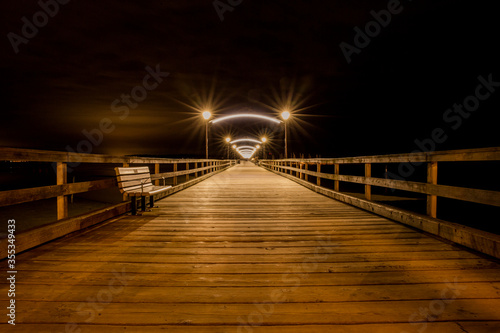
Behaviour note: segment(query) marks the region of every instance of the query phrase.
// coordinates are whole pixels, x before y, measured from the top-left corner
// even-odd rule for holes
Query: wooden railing
[[[230,160],[196,159],[177,159],[89,154],[7,148],[0,148],[0,161],[25,162],[47,162],[53,164],[56,175],[56,184],[46,186],[0,191],[0,207],[8,206],[46,199],[57,198],[57,221],[39,228],[27,232],[34,241],[30,241],[20,249],[18,240],[18,252],[49,240],[41,234],[50,234],[52,239],[127,212],[130,208],[130,202],[125,202],[80,216],[68,218],[68,197],[72,195],[117,187],[116,176],[100,180],[68,183],[68,171],[78,167],[81,163],[94,164],[114,164],[115,166],[154,165],[154,170],[151,170],[153,180],[157,186],[162,178],[169,179],[173,188],[164,195],[168,195],[198,182],[215,173],[224,170],[236,162]],[[160,172],[162,165],[170,165],[171,172]],[[179,176],[185,176],[184,184],[178,184]],[[5,257],[3,245],[0,250],[0,258]],[[184,169],[178,172],[178,166],[182,164]]]
[[[441,197],[493,206],[500,207],[500,192],[496,191],[461,187],[437,184],[438,166],[440,162],[493,161],[500,161],[500,147],[490,148],[389,155],[337,158],[305,159],[265,160],[259,162],[262,166],[270,170],[296,180],[312,189],[340,200],[408,224],[491,255],[500,257],[499,236],[455,224],[448,224],[436,219],[437,213],[437,198]],[[423,194],[427,196],[427,207],[425,216],[389,207],[372,201],[372,186],[389,188]],[[397,174],[383,178],[372,177],[372,164],[391,164],[399,163],[406,164],[411,167],[423,164],[427,164],[427,182],[408,181]],[[364,200],[339,192],[340,182],[354,183],[364,185]],[[364,165],[364,176],[344,175],[340,172],[343,165]],[[322,179],[333,180],[333,190],[322,187]],[[333,165],[333,173],[327,173],[320,171],[324,165]],[[309,176],[315,177],[315,184],[309,182]]]

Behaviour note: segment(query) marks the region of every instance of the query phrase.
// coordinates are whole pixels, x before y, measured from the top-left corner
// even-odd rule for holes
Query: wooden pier
[[[1,325],[0,331],[33,332],[273,332],[462,332],[500,332],[500,264],[494,260],[451,243],[446,243],[420,231],[316,193],[286,178],[246,162],[231,168],[159,201],[159,208],[139,216],[122,215],[78,233],[40,246],[17,256],[16,307],[16,327]],[[2,304],[7,304],[7,285],[4,277],[0,290]]]

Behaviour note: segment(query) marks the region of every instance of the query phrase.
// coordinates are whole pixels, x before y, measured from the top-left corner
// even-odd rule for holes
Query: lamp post
[[[284,119],[285,133],[284,148],[285,146],[285,159],[287,159],[287,121],[290,117],[290,115],[291,115],[289,111],[283,111],[281,114],[282,118]]]
[[[227,159],[229,159],[230,143],[231,139],[230,137],[226,137],[225,142],[226,140],[227,146]]]
[[[206,122],[206,159],[208,159],[209,144],[208,135],[208,120],[209,120],[211,116],[211,112],[209,111],[204,111],[202,114],[202,115]]]
[[[233,155],[234,159],[236,159],[236,155],[235,151],[237,146],[235,145],[237,144],[233,144],[232,147],[234,151],[233,150]]]
[[[266,159],[265,150],[265,145],[267,141],[267,138],[266,137],[262,137],[261,139],[262,143],[263,153],[263,159]]]

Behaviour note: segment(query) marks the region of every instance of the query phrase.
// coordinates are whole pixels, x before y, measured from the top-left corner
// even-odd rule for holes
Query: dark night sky
[[[85,137],[81,131],[99,128],[99,121],[108,118],[113,122],[114,130],[103,135],[102,143],[92,146],[92,152],[118,154],[202,155],[204,150],[204,126],[199,114],[186,105],[198,107],[214,92],[214,111],[218,115],[242,111],[278,115],[268,106],[276,103],[275,93],[292,94],[306,109],[295,114],[290,133],[290,152],[329,156],[409,152],[418,149],[414,141],[429,138],[434,128],[442,128],[448,138],[436,146],[438,150],[500,146],[497,123],[500,100],[500,88],[455,129],[443,120],[446,110],[474,93],[480,75],[500,81],[498,34],[500,29],[494,2],[435,0],[403,0],[401,13],[393,15],[390,23],[347,63],[339,46],[341,42],[353,43],[356,25],[363,29],[373,18],[369,11],[386,9],[390,1],[289,1],[279,0],[255,1],[245,0],[220,20],[211,0],[161,1],[73,0],[61,7],[27,44],[20,44],[17,55],[7,37],[9,31],[20,35],[24,16],[31,21],[40,8],[37,0],[18,0],[4,3],[1,14],[3,40],[1,57],[2,115],[0,146],[58,150],[75,149]],[[142,83],[148,65],[171,74],[123,119],[110,108],[113,101]],[[212,141],[219,141],[228,133],[237,136],[260,134],[267,123],[236,124],[212,128]],[[281,148],[279,128],[267,128],[275,134],[275,149]]]

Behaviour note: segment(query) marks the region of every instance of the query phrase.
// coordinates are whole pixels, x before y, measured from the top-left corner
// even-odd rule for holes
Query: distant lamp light
[[[206,120],[210,119],[211,115],[211,112],[209,111],[204,111],[202,114],[203,118]]]
[[[281,114],[281,115],[284,120],[288,120],[289,119],[291,114],[290,113],[289,111],[283,111]]]
[[[256,148],[259,149],[260,147],[260,145],[257,145]]]
[[[263,143],[267,142],[267,138],[266,137],[262,137],[261,140]]]
[[[228,137],[224,140],[228,143],[232,140],[230,139],[232,138]]]
[[[231,147],[234,149],[236,149],[237,146],[235,144]]]

